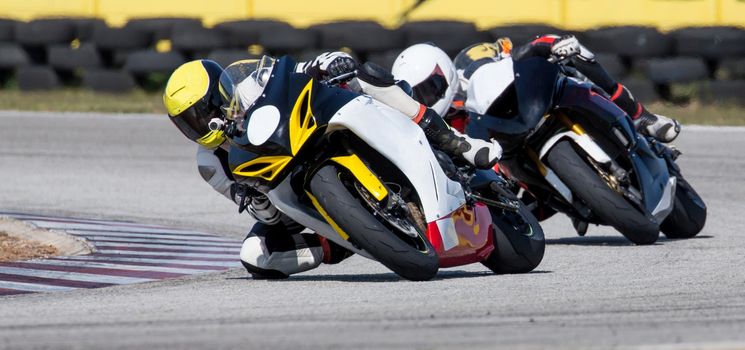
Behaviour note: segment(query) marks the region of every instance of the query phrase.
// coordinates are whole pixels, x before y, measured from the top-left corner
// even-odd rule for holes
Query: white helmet
[[[413,45],[403,51],[396,59],[392,68],[392,73],[396,80],[404,80],[412,86],[414,97],[418,102],[426,105],[442,116],[446,115],[458,89],[458,80],[456,70],[452,61],[444,51],[430,43]]]

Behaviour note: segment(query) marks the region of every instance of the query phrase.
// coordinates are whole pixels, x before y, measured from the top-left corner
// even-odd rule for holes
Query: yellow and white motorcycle
[[[545,245],[543,233],[536,219],[520,202],[501,189],[504,180],[492,171],[477,171],[461,168],[447,176],[421,129],[403,114],[366,96],[316,81],[306,74],[294,72],[295,62],[286,56],[276,60],[265,57],[257,61],[241,61],[227,67],[221,78],[222,92],[230,102],[226,107],[227,121],[210,125],[214,133],[226,133],[230,141],[229,162],[235,179],[266,194],[277,208],[292,219],[353,252],[378,261],[402,277],[412,280],[428,280],[434,277],[440,267],[451,267],[480,262],[497,273],[519,273],[532,271],[542,260]]]

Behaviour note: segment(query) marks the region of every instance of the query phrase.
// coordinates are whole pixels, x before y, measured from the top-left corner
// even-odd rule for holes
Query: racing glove
[[[357,67],[357,62],[347,53],[337,51],[335,52],[326,52],[320,55],[313,60],[300,65],[303,72],[310,75],[316,79],[321,80],[332,78],[355,71]]]
[[[239,212],[248,211],[256,220],[266,224],[271,225],[278,223],[280,220],[281,215],[277,208],[273,205],[266,195],[259,192],[255,189],[249,186],[243,184],[233,183],[230,189],[230,193],[234,200],[239,206]]]
[[[560,58],[564,58],[571,57],[581,52],[580,44],[576,37],[572,35],[564,35],[554,42],[551,48],[551,53],[555,56]]]

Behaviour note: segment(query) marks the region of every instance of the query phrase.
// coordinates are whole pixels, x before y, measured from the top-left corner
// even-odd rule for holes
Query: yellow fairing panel
[[[386,197],[388,193],[382,182],[369,169],[361,160],[357,155],[350,155],[348,156],[343,156],[331,158],[331,160],[348,169],[370,194],[371,193],[379,202]]]
[[[271,182],[277,175],[293,158],[289,156],[266,156],[264,157],[260,157],[240,165],[233,172],[235,175],[247,177],[259,177]]]
[[[314,206],[317,210],[324,218],[329,224],[344,240],[348,240],[349,237],[328,214],[323,208],[315,197],[311,193],[306,191],[306,192]]]
[[[294,156],[315,130],[317,126],[311,110],[311,93],[313,80],[311,79],[306,85],[300,93],[290,114],[289,131],[291,151]]]

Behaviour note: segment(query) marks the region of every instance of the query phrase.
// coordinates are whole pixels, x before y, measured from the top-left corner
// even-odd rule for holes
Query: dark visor
[[[445,78],[439,69],[437,69],[426,79],[412,88],[415,100],[427,106],[431,107],[444,96],[448,88],[448,84]]]
[[[209,132],[208,123],[212,119],[220,116],[220,109],[211,104],[200,101],[175,117],[170,118],[186,137],[194,141],[204,136]]]

